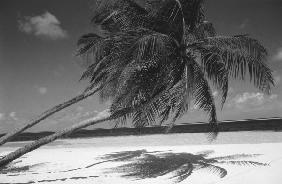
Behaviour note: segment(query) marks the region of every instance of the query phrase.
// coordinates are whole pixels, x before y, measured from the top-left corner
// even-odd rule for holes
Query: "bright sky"
[[[81,1],[73,0],[28,0],[24,1],[18,0],[0,0],[0,133],[9,131],[49,108],[80,93],[85,88],[86,82],[78,82],[83,69],[79,64],[80,59],[74,56],[76,48],[76,42],[80,35],[91,32],[90,20],[93,4],[90,0]],[[207,19],[214,23],[218,34],[226,35],[241,34],[247,33],[262,42],[269,52],[269,65],[273,71],[277,84],[273,91],[272,95],[268,96],[255,89],[248,83],[233,83],[230,92],[229,97],[222,112],[219,107],[218,114],[219,120],[256,118],[281,116],[282,110],[282,90],[280,81],[282,69],[282,0],[213,0],[206,3]],[[93,97],[74,106],[56,115],[34,127],[31,131],[55,130],[68,126],[78,121],[94,115],[107,107],[107,103],[102,105],[97,98]],[[206,121],[208,117],[203,113],[194,110],[177,122],[178,123],[201,121]],[[113,126],[106,124],[100,127],[109,127]],[[215,90],[214,95],[219,95]]]

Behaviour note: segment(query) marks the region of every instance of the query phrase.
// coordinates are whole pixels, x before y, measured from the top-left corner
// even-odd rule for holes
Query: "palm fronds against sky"
[[[117,117],[120,122],[124,123],[127,118],[132,118],[135,127],[142,127],[158,121],[162,123],[168,120],[175,121],[183,116],[192,106],[205,111],[209,116],[209,122],[215,125],[217,121],[216,106],[212,92],[213,88],[220,91],[222,107],[225,102],[228,93],[229,79],[242,80],[248,77],[255,87],[269,94],[274,83],[271,71],[266,64],[267,51],[258,41],[246,35],[225,36],[217,35],[212,24],[206,20],[203,0],[168,0],[144,1],[122,0],[98,1],[98,7],[92,20],[95,32],[81,36],[78,42],[79,48],[78,55],[85,56],[87,68],[81,78],[90,81],[87,90],[99,89],[99,95],[102,100],[112,100],[111,109],[112,117]]]
[[[200,152],[193,154],[184,152],[178,153],[167,151],[161,151],[149,152],[145,150],[138,150],[134,151],[126,151],[109,154],[100,158],[106,162],[127,162],[120,165],[106,172],[113,173],[119,173],[122,177],[134,179],[139,179],[154,178],[162,176],[169,176],[173,181],[177,183],[182,181],[186,179],[190,176],[197,171],[207,171],[218,176],[222,178],[226,176],[228,172],[223,166],[226,164],[230,164],[240,166],[266,166],[269,164],[254,161],[244,160],[255,157],[260,156],[259,154],[238,154],[216,157],[211,157],[211,154],[215,152],[209,150]]]
[[[168,19],[160,16],[169,17],[166,12],[174,12],[164,6],[175,1],[145,0],[136,0],[130,5],[130,1],[98,0],[98,10],[93,1],[61,0],[29,0],[28,2],[15,0],[0,0],[1,9],[0,48],[0,122],[1,126],[0,133],[6,133],[21,125],[28,120],[56,104],[79,94],[89,83],[89,79],[82,82],[78,81],[84,69],[77,64],[85,62],[83,66],[89,66],[97,61],[92,60],[91,48],[87,51],[89,58],[88,63],[83,59],[74,56],[77,40],[82,34],[90,32],[89,43],[93,42],[96,35],[108,37],[117,33],[122,29],[124,33],[131,27],[145,28],[177,39],[181,39],[181,28],[170,31]],[[241,83],[241,76],[238,75],[235,82],[232,72],[229,72],[228,91],[228,96],[222,111],[216,111],[218,119],[223,120],[230,119],[234,120],[279,117],[282,113],[282,87],[281,82],[282,62],[282,45],[281,40],[282,24],[276,24],[281,21],[282,0],[260,0],[262,1],[248,0],[225,1],[227,0],[206,1],[197,9],[197,4],[192,5],[190,0],[180,1],[185,22],[184,43],[192,47],[196,37],[202,44],[209,43],[200,52],[208,52],[204,55],[208,60],[206,69],[213,70],[211,63],[222,55],[225,63],[228,52],[233,58],[239,53],[240,49],[231,50],[238,47],[242,49],[246,47],[248,38],[255,38],[266,48],[269,54],[269,65],[273,72],[276,84],[272,91],[272,95],[268,96],[248,83],[249,63],[246,67],[245,82]],[[71,107],[69,111],[65,111],[66,119],[54,117],[47,121],[51,123],[42,123],[29,130],[34,132],[43,131],[54,131],[72,125],[80,118],[82,113],[90,113],[94,115],[108,107],[108,103],[100,103],[96,97]],[[181,123],[207,121],[208,114],[203,111],[193,110],[193,111],[175,122],[176,124]],[[221,101],[220,96],[223,92],[215,88],[212,81],[208,79],[211,89],[215,95],[216,104],[219,110]],[[234,39],[234,46],[228,47],[229,42],[224,42],[211,39],[214,35],[221,38],[227,36]],[[96,125],[101,128],[113,128],[112,124],[107,124]],[[239,64],[230,60],[230,64],[234,63],[234,72],[240,69]],[[241,46],[237,44],[236,35],[240,35],[237,40],[245,38],[246,42],[241,42]],[[165,120],[165,112],[171,112],[172,107],[164,109],[163,116]],[[197,15],[201,26],[193,23]],[[252,67],[253,73],[259,73],[258,67]],[[175,22],[179,22],[181,15],[176,14]],[[240,53],[244,57],[248,57],[248,52]],[[222,62],[217,62],[217,69],[222,66]],[[215,56],[207,54],[215,50]],[[219,50],[211,45],[221,46]],[[93,15],[93,25],[89,23]],[[126,52],[126,48],[116,47]],[[88,43],[86,35],[84,44]],[[194,108],[193,102],[189,109]],[[196,62],[201,65],[201,59]],[[110,57],[119,57],[114,54]],[[209,38],[201,40],[205,36]],[[104,44],[104,40],[98,44]],[[160,119],[156,118],[157,124]],[[256,42],[251,42],[255,46]],[[255,84],[253,79],[251,84]],[[170,116],[172,121],[174,116]],[[194,31],[190,30],[194,27]],[[71,118],[75,116],[79,118]]]

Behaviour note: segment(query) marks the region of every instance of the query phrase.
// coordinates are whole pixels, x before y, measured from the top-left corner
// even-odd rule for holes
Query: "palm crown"
[[[174,121],[187,112],[192,102],[198,107],[209,114],[209,121],[212,125],[217,123],[216,108],[210,85],[211,84],[221,92],[222,106],[226,99],[228,91],[228,80],[232,78],[241,80],[248,76],[255,86],[266,93],[270,93],[270,89],[273,84],[273,79],[271,71],[266,64],[267,51],[258,41],[246,35],[240,35],[228,37],[216,35],[213,25],[205,20],[203,8],[203,0],[156,0],[152,1],[114,0],[100,1],[92,21],[95,26],[95,32],[83,35],[78,42],[79,47],[78,54],[86,57],[88,67],[81,77],[90,81],[87,90],[99,89],[99,95],[102,100],[113,100],[110,108],[112,116],[124,123],[129,116],[136,127],[145,126],[158,120],[162,123],[170,118]]]

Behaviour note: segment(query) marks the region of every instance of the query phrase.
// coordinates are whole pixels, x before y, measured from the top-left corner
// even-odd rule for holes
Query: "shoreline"
[[[137,135],[147,135],[162,134],[185,133],[207,133],[211,131],[209,125],[203,122],[197,122],[199,123],[187,124],[180,124],[173,127],[167,132],[169,126],[156,126],[140,128],[127,128],[101,129],[97,129],[91,130],[83,129],[75,132],[62,138],[82,138],[101,137],[105,137]],[[272,118],[270,119],[253,119],[233,121],[223,121],[218,123],[218,128],[219,132],[226,132],[249,131],[282,131],[282,118]],[[39,132],[35,133],[31,132],[22,133],[14,138],[9,142],[29,141],[36,140],[43,137],[53,134],[55,132],[47,131]],[[0,137],[4,135],[5,134],[0,134]]]

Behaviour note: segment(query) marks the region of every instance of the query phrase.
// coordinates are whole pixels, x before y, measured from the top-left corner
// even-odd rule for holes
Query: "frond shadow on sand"
[[[138,180],[149,178],[154,178],[165,175],[170,174],[170,178],[176,183],[180,182],[188,178],[194,172],[198,170],[206,170],[211,173],[217,175],[221,178],[225,177],[228,173],[226,169],[220,165],[225,164],[229,164],[241,166],[266,166],[269,164],[254,161],[246,160],[241,160],[244,159],[260,156],[260,154],[237,154],[217,157],[213,157],[209,156],[215,151],[204,151],[194,154],[183,152],[179,153],[175,153],[170,151],[161,151],[149,152],[143,148],[143,150],[129,151],[118,152],[99,157],[105,161],[98,163],[109,162],[122,162],[127,161],[127,163],[121,165],[110,169],[105,172],[110,173],[120,173],[121,177],[130,178]]]
[[[215,152],[211,150],[198,152],[194,154],[185,152],[174,153],[170,150],[162,151],[154,151],[150,152],[145,149],[141,150],[127,151],[116,152],[102,156],[98,158],[100,161],[87,166],[60,172],[69,172],[82,169],[86,169],[101,164],[111,162],[120,162],[122,165],[106,169],[105,173],[119,173],[123,177],[138,180],[150,178],[155,178],[162,176],[169,175],[171,180],[176,183],[182,182],[198,170],[205,170],[222,178],[226,176],[228,172],[221,164],[228,164],[242,166],[267,166],[268,164],[244,159],[253,158],[261,155],[259,154],[237,154],[214,157],[210,156]],[[17,176],[21,173],[33,172],[31,170],[35,167],[46,165],[44,163],[22,166],[16,166],[17,163],[22,161],[18,161],[1,168],[0,169],[0,174],[8,174],[11,176]],[[64,180],[73,178],[63,178]],[[31,173],[35,175],[39,173]]]

